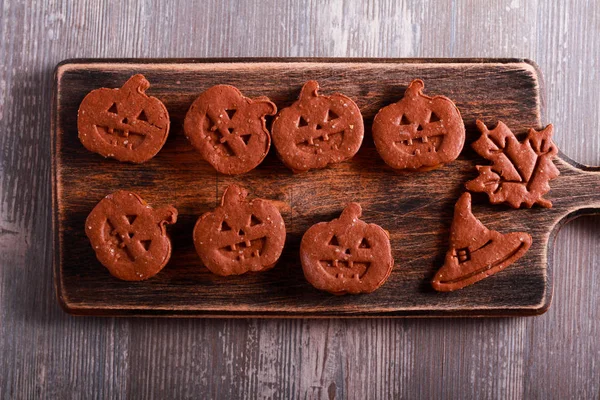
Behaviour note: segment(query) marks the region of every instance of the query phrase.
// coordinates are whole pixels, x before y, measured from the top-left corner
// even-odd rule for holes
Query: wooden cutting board
[[[485,163],[469,146],[479,135],[474,123],[477,118],[492,126],[500,119],[517,133],[542,126],[543,82],[537,67],[529,61],[513,59],[465,59],[459,60],[381,59],[87,60],[65,60],[56,67],[52,127],[54,239],[55,247],[54,274],[58,300],[67,312],[80,315],[113,315],[219,317],[282,317],[477,316],[534,315],[544,313],[551,303],[553,268],[576,268],[576,265],[553,265],[552,246],[556,233],[565,222],[579,215],[600,213],[600,171],[581,166],[561,155],[555,162],[562,175],[551,182],[552,189],[546,197],[554,203],[553,209],[537,208],[516,210],[488,204],[485,195],[473,196],[473,212],[487,227],[501,232],[524,231],[533,235],[533,245],[521,259],[503,271],[468,288],[450,293],[436,293],[429,281],[443,263],[455,201],[463,191],[463,183],[477,175],[474,165]],[[353,160],[328,168],[295,175],[278,160],[273,148],[259,168],[240,176],[219,176],[186,141],[181,124],[190,105],[202,91],[216,84],[232,84],[249,97],[266,95],[281,109],[295,101],[305,80],[318,79],[323,94],[342,92],[355,100],[364,115],[366,132],[363,146]],[[298,256],[300,238],[311,224],[336,218],[348,201],[361,202],[366,222],[377,223],[390,231],[395,265],[389,280],[376,292],[366,295],[335,296],[316,290],[305,281]],[[277,266],[268,272],[231,277],[216,277],[201,265],[192,243],[192,230],[198,216],[216,207],[225,188],[233,182],[245,186],[253,196],[273,200],[283,214],[288,232],[285,249]],[[369,130],[375,113],[382,107],[401,98],[408,83],[415,78],[424,79],[426,95],[444,94],[454,100],[460,109],[467,129],[466,145],[458,160],[435,171],[416,173],[399,173],[386,166],[377,153]],[[84,232],[84,219],[100,199],[118,189],[134,190],[152,205],[173,204],[179,211],[178,223],[168,228],[174,245],[171,261],[155,278],[142,282],[118,281],[98,262]],[[171,116],[171,132],[163,149],[150,161],[142,165],[125,164],[89,153],[77,138],[77,110],[84,96],[94,88],[119,87],[134,73],[143,73],[152,84],[147,94],[163,100]]]

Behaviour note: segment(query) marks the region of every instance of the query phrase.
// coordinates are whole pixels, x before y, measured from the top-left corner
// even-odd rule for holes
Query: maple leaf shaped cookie
[[[519,208],[523,205],[529,209],[535,204],[548,208],[552,206],[552,202],[542,197],[550,190],[549,181],[557,177],[560,173],[551,160],[559,152],[552,140],[553,126],[549,125],[540,131],[530,129],[526,138],[519,143],[511,130],[503,123],[499,121],[496,128],[489,130],[483,122],[478,120],[477,125],[483,135],[471,145],[477,153],[492,162],[491,166],[476,166],[480,176],[466,183],[467,190],[474,192],[482,192],[487,193],[492,204],[506,203],[515,208]]]

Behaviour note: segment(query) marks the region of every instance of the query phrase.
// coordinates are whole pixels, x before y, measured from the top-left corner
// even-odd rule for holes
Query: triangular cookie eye
[[[107,112],[115,114],[118,114],[117,105],[116,103],[113,103],[109,109],[108,108]]]
[[[252,213],[250,220],[250,226],[253,226],[261,224],[261,221],[253,214]]]
[[[229,120],[232,120],[234,116],[235,115],[237,110],[235,109],[227,109],[225,110],[228,116]]]
[[[240,135],[240,137],[243,141],[245,145],[248,145],[252,136],[251,134],[244,134]]]
[[[370,244],[369,243],[366,238],[363,238],[359,245],[359,248],[371,248]]]
[[[132,225],[137,218],[137,215],[126,215],[126,217],[130,225]]]
[[[329,108],[328,113],[326,119],[326,121],[328,121],[339,118],[339,115],[334,111],[330,109]]]
[[[338,239],[336,235],[334,235],[331,240],[330,240],[328,244],[332,246],[338,246],[340,245]]]
[[[232,230],[232,229],[226,221],[222,221],[220,228],[220,231],[228,231]]]
[[[152,240],[141,240],[140,243],[146,251],[149,251]]]
[[[297,125],[299,128],[302,127],[308,126],[308,121],[307,123],[306,119],[302,116],[301,115]]]
[[[430,123],[435,122],[439,122],[441,120],[438,115],[434,112],[432,111],[431,115],[429,119],[429,121]]]
[[[407,115],[402,115],[400,122],[400,125],[410,125],[411,123],[406,116]]]
[[[144,110],[143,109],[137,117],[137,120],[141,121],[148,122],[148,119],[146,114]]]

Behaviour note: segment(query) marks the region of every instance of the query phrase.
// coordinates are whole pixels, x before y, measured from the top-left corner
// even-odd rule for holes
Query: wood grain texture
[[[61,60],[71,57],[332,57],[518,57],[536,60],[544,74],[546,90],[544,123],[554,122],[557,145],[570,157],[583,164],[600,165],[600,78],[597,67],[600,51],[600,3],[592,1],[488,1],[454,0],[446,2],[377,0],[363,1],[332,0],[278,1],[207,1],[201,5],[157,0],[122,2],[84,0],[77,3],[3,0],[0,10],[0,129],[0,398],[15,398],[317,398],[600,398],[600,297],[598,293],[600,257],[600,217],[583,217],[565,226],[556,239],[553,255],[556,266],[553,305],[545,315],[533,318],[470,320],[175,320],[79,318],[68,317],[58,306],[53,290],[50,197],[50,112],[53,67]]]
[[[434,273],[444,262],[454,202],[464,190],[463,184],[476,175],[475,165],[484,163],[469,146],[481,135],[474,122],[479,119],[491,126],[501,119],[517,133],[524,133],[530,126],[540,130],[540,79],[534,65],[518,60],[352,60],[272,60],[262,61],[124,61],[76,60],[63,62],[56,68],[55,101],[52,130],[55,226],[55,277],[58,296],[64,309],[78,315],[241,316],[445,316],[536,315],[548,310],[552,295],[552,264],[547,261],[548,244],[569,214],[600,213],[600,173],[585,172],[557,159],[562,175],[550,183],[553,189],[546,197],[554,203],[552,209],[513,210],[507,207],[489,205],[486,196],[476,196],[474,213],[488,228],[502,232],[521,231],[531,233],[534,243],[521,260],[503,272],[466,290],[443,294],[435,292],[429,284]],[[184,116],[197,95],[215,84],[231,84],[253,99],[264,94],[281,108],[291,105],[306,80],[319,80],[323,93],[343,93],[357,102],[365,121],[365,139],[359,153],[348,163],[295,175],[283,165],[272,150],[260,166],[246,174],[234,176],[219,175],[190,146],[182,129]],[[336,218],[347,201],[361,202],[365,220],[388,229],[396,265],[384,287],[366,296],[335,296],[313,289],[304,278],[298,256],[300,238],[312,224]],[[219,205],[224,188],[233,183],[244,186],[254,196],[273,200],[286,222],[287,242],[276,268],[264,273],[218,278],[200,264],[190,236],[197,217]],[[422,173],[398,173],[385,165],[374,148],[370,127],[377,111],[401,97],[408,83],[417,77],[426,81],[427,93],[447,95],[458,104],[467,130],[466,146],[458,160],[436,170]],[[119,189],[132,190],[154,205],[171,204],[179,210],[178,223],[169,229],[173,243],[173,254],[167,268],[151,280],[131,283],[117,280],[98,262],[84,231],[85,218],[101,198]],[[77,111],[84,96],[97,87],[118,87],[134,73],[143,73],[151,83],[149,94],[163,100],[171,117],[171,130],[166,144],[157,156],[143,165],[127,164],[93,155],[82,146],[77,135]]]

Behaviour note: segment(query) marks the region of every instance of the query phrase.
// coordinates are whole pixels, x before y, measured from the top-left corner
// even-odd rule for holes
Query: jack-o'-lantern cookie
[[[373,137],[377,150],[384,161],[393,169],[431,170],[456,159],[462,150],[465,139],[465,127],[459,110],[451,100],[443,96],[430,97],[423,94],[424,82],[418,79],[412,81],[406,90],[405,95],[400,101],[382,108],[375,117],[372,128]]]
[[[219,172],[230,175],[244,173],[253,169],[261,163],[269,151],[271,140],[270,135],[266,127],[265,116],[270,115],[275,115],[277,111],[276,105],[266,97],[262,96],[255,99],[245,98],[238,89],[229,85],[216,85],[203,92],[193,103],[187,113],[184,123],[184,129],[186,136],[193,146],[201,155],[207,161]]]
[[[522,257],[531,245],[532,239],[530,235],[524,232],[513,232],[504,234],[488,229],[471,213],[471,197],[469,193],[464,193],[456,202],[450,237],[450,247],[446,254],[444,265],[437,272],[432,282],[433,288],[438,291],[452,291],[466,287],[490,276],[502,270]]]
[[[282,161],[295,172],[302,172],[310,169],[323,168],[329,164],[338,163],[351,158],[359,151],[364,135],[364,129],[362,116],[359,108],[350,98],[339,93],[328,96],[318,95],[319,86],[316,81],[309,81],[303,86],[298,100],[290,106],[280,111],[273,123],[272,130],[273,142]]]
[[[93,152],[122,161],[136,163],[142,163],[154,157],[163,146],[168,136],[170,122],[167,109],[161,101],[154,97],[149,97],[144,92],[151,86],[142,74],[133,75],[121,88],[114,89],[102,88],[94,90],[86,96],[79,107],[78,116],[78,136],[84,147]]]
[[[196,250],[203,263],[211,272],[222,276],[242,274],[251,271],[257,272],[267,270],[275,266],[282,252],[285,243],[286,233],[284,222],[279,210],[268,200],[259,199],[247,200],[248,191],[236,185],[229,185],[223,195],[221,205],[211,212],[203,214],[198,220],[194,228],[193,237]]]
[[[339,295],[348,293],[355,294],[372,292],[381,286],[388,278],[394,265],[388,232],[376,224],[368,224],[359,219],[362,212],[361,206],[357,203],[349,203],[342,213],[340,217],[329,222],[322,222],[314,225],[308,229],[301,240],[300,253],[301,261],[305,277],[315,288]]]
[[[141,197],[134,193],[125,191],[118,191],[108,195],[97,204],[86,219],[85,231],[89,239],[98,259],[109,271],[112,275],[120,279],[130,281],[138,281],[147,279],[157,274],[167,263],[171,254],[171,244],[166,231],[166,224],[174,224],[177,219],[177,211],[174,207],[169,206],[154,210]]]

